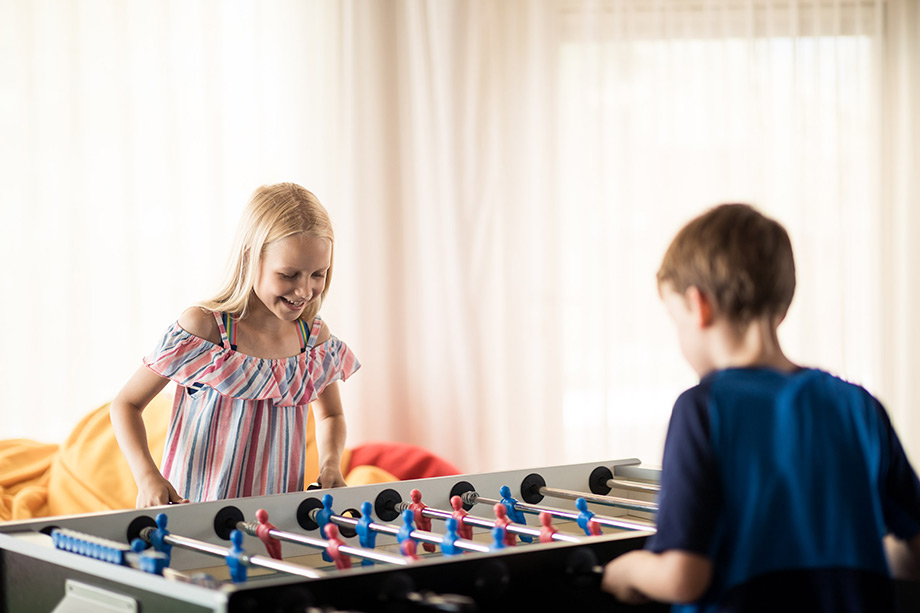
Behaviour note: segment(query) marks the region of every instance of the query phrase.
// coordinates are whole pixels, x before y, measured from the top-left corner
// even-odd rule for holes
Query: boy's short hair
[[[678,232],[665,254],[657,276],[659,287],[667,281],[676,292],[683,293],[689,286],[695,286],[713,302],[720,313],[733,323],[743,324],[758,316],[784,317],[792,300],[795,288],[795,267],[790,239],[782,225],[746,204],[723,204],[712,209],[692,220]]]

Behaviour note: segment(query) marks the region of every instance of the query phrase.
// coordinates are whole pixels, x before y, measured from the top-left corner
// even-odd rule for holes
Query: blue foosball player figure
[[[226,558],[231,578],[234,583],[238,583],[245,582],[247,578],[247,572],[246,567],[242,560],[242,555],[245,553],[242,547],[243,537],[243,533],[238,530],[232,530],[230,537],[232,545]]]
[[[491,529],[492,541],[490,545],[490,550],[498,550],[506,547],[505,542],[506,535],[505,534],[505,528],[501,526],[497,525]]]
[[[462,549],[456,546],[456,542],[459,538],[457,531],[458,527],[458,523],[456,519],[452,517],[446,520],[446,533],[442,538],[441,549],[442,553],[447,556],[456,555],[462,553]]]
[[[376,545],[376,532],[369,527],[372,522],[372,515],[373,505],[368,501],[364,501],[361,506],[361,517],[357,522],[356,529],[361,547],[369,549],[374,549]],[[365,558],[361,562],[362,566],[370,566],[374,564],[373,560]]]
[[[399,544],[401,553],[412,560],[417,559],[416,550],[417,543],[410,536],[412,531],[414,531],[414,513],[411,509],[407,509],[402,512],[403,526],[397,531],[397,540]]]
[[[584,531],[587,536],[591,536],[592,534],[590,523],[591,519],[594,517],[595,513],[589,510],[588,511],[587,502],[584,497],[580,497],[575,500],[575,505],[579,512],[577,519],[577,525]]]
[[[166,566],[169,566],[171,559],[171,551],[172,545],[168,544],[165,539],[170,534],[167,528],[168,517],[163,513],[159,513],[155,519],[157,527],[150,532],[149,540],[154,549],[166,556]]]
[[[167,567],[169,560],[167,555],[155,550],[146,550],[147,545],[141,538],[135,538],[131,544],[131,549],[138,557],[138,564],[141,570],[145,572],[162,576],[163,574],[163,569]]]
[[[518,500],[512,497],[510,489],[506,484],[500,487],[501,503],[505,506],[508,517],[515,523],[526,525],[526,519],[523,512],[516,508]],[[529,536],[525,535],[519,535],[522,542],[530,543],[533,539]]]
[[[331,520],[333,513],[332,506],[333,502],[333,498],[331,494],[325,494],[322,499],[323,508],[317,511],[315,516],[315,520],[318,525],[321,534],[325,534],[325,527]],[[323,560],[327,562],[333,562],[333,560],[325,550],[322,553]]]

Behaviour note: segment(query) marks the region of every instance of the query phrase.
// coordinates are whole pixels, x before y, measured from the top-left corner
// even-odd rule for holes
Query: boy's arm
[[[698,554],[679,550],[668,550],[660,553],[644,550],[636,550],[613,559],[605,568],[602,583],[603,589],[626,603],[641,603],[648,599],[671,603],[688,603],[699,599],[706,591],[712,578],[712,562],[707,558]]]
[[[873,399],[881,417],[884,435],[887,439],[887,461],[882,464],[887,467],[887,473],[882,477],[884,485],[883,506],[888,533],[882,540],[890,571],[894,578],[906,580],[920,580],[920,482],[905,453],[898,436],[891,423],[888,414],[877,400]]]
[[[341,459],[345,444],[347,431],[339,390],[337,381],[327,386],[317,398],[313,407],[315,418],[315,432],[320,472],[319,482],[322,488],[346,486],[341,469]]]
[[[893,578],[905,580],[920,580],[920,533],[909,540],[902,540],[890,534],[884,538],[885,551]]]
[[[602,586],[621,600],[635,603],[650,599],[674,603],[685,603],[697,600],[705,594],[711,583],[713,563],[707,556],[696,552],[709,550],[719,506],[722,499],[713,452],[710,445],[707,390],[697,386],[682,394],[675,403],[668,429],[663,458],[658,512],[656,518],[657,532],[646,545],[647,549],[628,553],[611,561],[605,569]]]

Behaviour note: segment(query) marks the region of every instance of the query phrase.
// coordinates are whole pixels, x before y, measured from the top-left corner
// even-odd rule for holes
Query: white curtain
[[[800,286],[781,335],[791,357],[864,384],[885,402],[910,453],[920,454],[920,419],[912,416],[920,388],[917,269],[920,72],[920,12],[914,0],[713,0],[286,2],[160,2],[3,0],[0,4],[0,323],[0,436],[60,441],[86,411],[112,398],[169,322],[218,283],[238,214],[254,187],[291,179],[314,191],[329,209],[337,234],[335,276],[323,316],[365,364],[342,388],[352,445],[371,440],[399,440],[426,446],[470,472],[627,456],[658,464],[671,403],[693,381],[657,297],[654,274],[670,237],[687,219],[718,202],[750,201],[787,224],[796,250]]]

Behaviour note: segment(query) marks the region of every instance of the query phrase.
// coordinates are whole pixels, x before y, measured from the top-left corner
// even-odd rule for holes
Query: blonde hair
[[[289,236],[301,233],[309,237],[327,239],[334,245],[333,229],[327,212],[314,194],[293,182],[260,186],[253,194],[243,214],[237,231],[225,280],[215,296],[197,305],[209,310],[228,313],[243,319],[248,313],[250,299],[263,254],[268,245]],[[325,284],[320,296],[307,305],[300,318],[310,324],[319,311],[329,289],[333,271],[331,255],[330,266],[325,277]]]
[[[678,232],[665,254],[657,276],[659,286],[668,281],[676,292],[683,293],[689,286],[695,286],[716,304],[717,309],[733,323],[744,324],[762,315],[782,319],[790,306],[796,285],[795,267],[791,242],[784,227],[747,204],[723,204],[712,209],[692,220]]]

